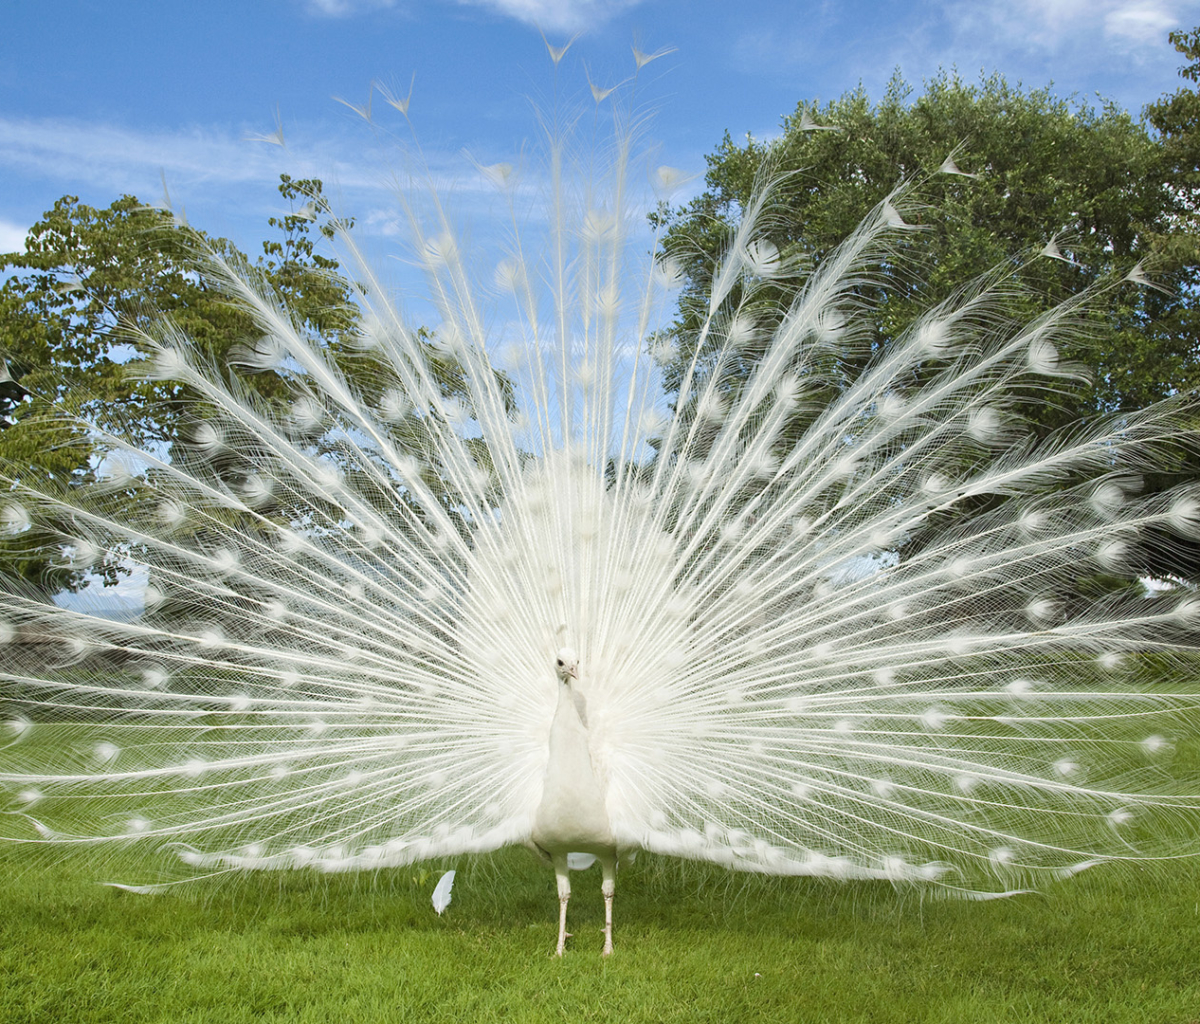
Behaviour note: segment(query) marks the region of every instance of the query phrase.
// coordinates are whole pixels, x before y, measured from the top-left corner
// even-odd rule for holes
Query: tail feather
[[[640,275],[630,270],[630,139],[621,136],[609,195],[569,189],[563,141],[551,137],[546,245],[518,233],[494,277],[515,312],[492,313],[435,192],[429,225],[402,199],[439,321],[431,333],[411,328],[345,232],[363,316],[354,339],[331,346],[246,268],[214,253],[203,269],[262,335],[217,368],[177,325],[136,333],[134,370],[176,387],[184,424],[174,437],[148,445],[99,423],[74,420],[102,453],[93,484],[62,493],[22,466],[5,467],[4,553],[45,556],[63,568],[117,567],[133,581],[138,613],[110,619],[87,592],[53,604],[8,579],[0,622],[4,836],[24,842],[131,845],[171,879],[264,868],[366,869],[529,841],[541,795],[556,688],[553,653],[569,645],[586,665],[588,728],[617,844],[771,873],[922,881],[982,899],[1113,859],[1167,859],[1196,853],[1197,782],[1169,775],[1174,741],[1193,729],[1200,700],[1192,683],[1200,605],[1187,586],[1152,599],[1135,586],[1142,549],[1198,536],[1195,486],[1146,494],[1141,479],[1197,447],[1194,405],[1183,399],[1038,438],[1021,418],[1021,404],[1073,385],[1080,372],[1057,354],[1078,335],[1088,292],[1025,324],[1006,315],[1018,286],[1000,269],[927,312],[898,338],[874,339],[863,315],[881,260],[904,261],[921,236],[905,219],[915,191],[902,186],[809,274],[771,241],[771,212],[787,189],[765,181],[745,209],[665,393],[663,305],[678,276],[659,252]],[[512,174],[485,168],[516,220]]]

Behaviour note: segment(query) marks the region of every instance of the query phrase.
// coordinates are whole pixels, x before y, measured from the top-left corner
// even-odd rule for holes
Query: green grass
[[[318,1022],[723,1022],[1070,1022],[1200,1024],[1200,859],[1152,869],[1108,864],[1032,895],[981,903],[949,900],[912,887],[749,876],[643,855],[617,879],[615,955],[600,957],[602,913],[598,868],[575,875],[570,924],[575,934],[564,960],[553,959],[557,910],[553,874],[521,849],[459,862],[454,901],[441,919],[432,911],[429,896],[444,864],[357,876],[325,876],[309,872],[246,875],[231,884],[194,883],[168,895],[138,896],[99,885],[98,880],[143,880],[146,867],[128,853],[74,854],[50,863],[27,848],[0,845],[0,1024]],[[1200,759],[1196,743],[1178,745],[1175,767],[1191,773]],[[34,741],[61,743],[61,736],[41,729]]]
[[[565,959],[552,958],[557,911],[552,874],[522,850],[461,862],[452,906],[440,919],[428,901],[439,870],[419,867],[354,878],[301,873],[247,876],[232,886],[197,885],[177,895],[137,896],[97,885],[95,863],[79,855],[48,866],[11,849],[0,860],[0,1022],[37,1022],[510,1021],[732,1022],[831,1021],[1199,1022],[1200,1018],[1200,864],[1151,872],[1107,865],[1039,894],[985,903],[952,902],[881,884],[761,879],[644,856],[618,878],[616,954],[600,957],[602,910],[597,869],[575,875],[571,941]]]

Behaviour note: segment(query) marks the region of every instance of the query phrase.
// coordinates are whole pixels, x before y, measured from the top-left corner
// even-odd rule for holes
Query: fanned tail
[[[4,555],[128,575],[137,608],[109,618],[88,594],[57,604],[8,581],[0,616],[3,834],[28,843],[128,844],[186,877],[260,868],[365,869],[527,841],[541,794],[555,694],[553,652],[567,645],[579,653],[593,754],[617,844],[774,873],[932,881],[965,895],[1000,895],[1110,859],[1194,855],[1200,786],[1167,770],[1198,709],[1193,676],[1200,602],[1187,587],[1152,598],[1136,585],[1143,549],[1197,538],[1200,496],[1192,485],[1144,494],[1141,477],[1196,449],[1195,408],[1182,399],[1038,439],[1021,417],[1022,404],[1078,375],[1057,353],[1078,331],[1087,293],[1025,324],[1004,315],[1016,285],[1002,272],[970,285],[882,345],[866,334],[864,312],[881,260],[901,260],[920,237],[905,219],[913,190],[901,187],[808,276],[769,240],[774,184],[758,191],[713,275],[707,308],[682,357],[660,325],[678,273],[664,253],[631,271],[627,136],[619,137],[611,193],[570,198],[561,139],[550,138],[549,235],[543,249],[519,234],[493,274],[507,312],[492,313],[438,202],[431,229],[409,208],[437,322],[429,333],[409,326],[367,263],[357,265],[360,329],[346,344],[329,345],[246,268],[214,255],[202,270],[261,335],[220,368],[171,323],[138,336],[131,370],[173,391],[178,431],[147,447],[109,424],[72,420],[102,453],[89,485],[60,490],[25,466],[5,467]],[[484,172],[516,206],[509,169]]]

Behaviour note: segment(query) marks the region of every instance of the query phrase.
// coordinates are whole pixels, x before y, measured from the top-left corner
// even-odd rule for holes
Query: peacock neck
[[[587,724],[586,698],[572,684],[560,683],[556,708],[549,735],[547,766],[543,786],[543,794],[535,820],[535,841],[546,850],[561,847],[590,853],[594,847],[610,848],[613,842],[605,802],[605,788],[600,773],[596,771]]]

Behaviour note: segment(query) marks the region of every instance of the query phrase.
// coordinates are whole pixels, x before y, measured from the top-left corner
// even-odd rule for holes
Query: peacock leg
[[[560,907],[558,943],[555,955],[561,957],[564,953],[566,939],[572,936],[566,931],[566,919],[568,902],[570,897],[570,890],[569,871],[565,855],[554,858],[554,863]]]
[[[604,943],[602,955],[606,956],[612,954],[612,926],[613,904],[615,890],[616,856],[611,858],[605,857],[600,858],[602,871],[602,893],[604,897],[605,911]]]

